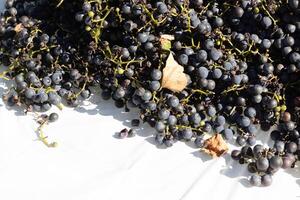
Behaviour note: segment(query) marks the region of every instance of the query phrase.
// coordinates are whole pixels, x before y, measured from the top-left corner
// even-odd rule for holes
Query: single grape
[[[193,138],[193,133],[191,129],[187,128],[188,129],[185,129],[182,131],[182,135],[183,139],[187,140],[191,140],[192,136]]]
[[[214,79],[218,79],[221,78],[222,74],[222,70],[221,70],[217,68],[213,70],[212,75]]]
[[[162,77],[162,73],[159,69],[156,69],[152,70],[151,74],[151,78],[154,80],[155,80],[159,81]]]
[[[241,155],[240,156],[241,152],[238,150],[233,150],[231,153],[231,155],[232,159],[237,160],[239,160]]]
[[[132,120],[131,121],[131,126],[138,127],[140,124],[140,120],[138,119],[134,119]]]
[[[238,121],[239,126],[244,127],[248,127],[251,123],[250,119],[249,118],[245,116],[241,116]]]
[[[206,61],[208,56],[206,51],[205,50],[201,50],[197,53],[196,57],[199,62],[205,62]]]
[[[270,166],[271,168],[276,170],[276,169],[280,168],[283,164],[282,158],[278,156],[274,156],[268,161],[270,162]]]
[[[157,123],[156,121],[155,128],[156,130],[161,133],[162,132],[165,130],[165,125],[162,121],[158,121]]]
[[[242,136],[238,136],[236,139],[237,144],[241,146],[245,145],[247,140],[246,139],[246,138]]]
[[[182,54],[178,56],[178,60],[179,64],[183,65],[187,65],[188,63],[188,59],[189,61],[188,56],[189,55],[183,54]]]
[[[26,98],[31,99],[36,95],[36,94],[35,90],[31,88],[28,88],[24,91],[26,92],[24,93]]]
[[[122,130],[118,133],[119,138],[123,139],[127,137],[128,135],[128,131],[126,128]]]
[[[270,186],[272,183],[272,176],[268,174],[266,174],[262,176],[261,179],[261,184],[264,186]]]
[[[51,113],[49,116],[48,120],[50,121],[48,122],[53,122],[57,121],[59,117],[57,113]]]
[[[222,132],[223,137],[227,140],[231,140],[233,137],[233,133],[232,129],[228,128],[225,128]]]
[[[249,180],[250,184],[253,186],[260,186],[262,182],[262,177],[258,175],[255,174],[251,176]]]
[[[168,124],[171,126],[175,126],[177,124],[177,120],[176,116],[172,115],[170,115],[167,120]]]
[[[209,72],[207,68],[205,67],[199,67],[198,69],[198,73],[199,77],[204,79],[208,77]]]
[[[170,115],[170,111],[169,110],[164,108],[165,109],[161,109],[158,113],[158,115],[159,119],[164,120],[168,119],[168,118]]]
[[[203,137],[202,136],[198,136],[198,138],[197,136],[194,142],[196,146],[196,147],[201,148],[204,146],[205,141]]]
[[[264,172],[268,169],[269,165],[269,160],[267,158],[261,157],[257,159],[256,164],[257,170],[261,172]]]
[[[246,108],[246,110],[244,112],[244,113],[247,117],[254,118],[256,115],[256,109],[252,107],[250,107]]]

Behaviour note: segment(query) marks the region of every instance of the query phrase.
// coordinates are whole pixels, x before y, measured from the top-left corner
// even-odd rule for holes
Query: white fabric
[[[246,180],[248,174],[245,168],[230,159],[230,155],[217,159],[211,160],[209,156],[202,154],[189,143],[178,142],[172,148],[164,149],[155,147],[152,135],[155,131],[147,126],[142,126],[144,130],[139,131],[139,136],[121,140],[114,137],[115,133],[130,124],[130,120],[137,117],[137,110],[130,113],[124,113],[122,109],[116,109],[111,101],[106,102],[97,97],[93,97],[92,101],[97,104],[92,104],[75,110],[66,108],[61,111],[54,110],[58,112],[60,117],[58,121],[48,126],[45,131],[51,141],[57,141],[59,146],[53,149],[45,147],[42,143],[36,140],[35,130],[37,126],[32,115],[24,116],[21,110],[12,109],[8,110],[1,100],[0,105],[0,199],[9,200],[102,200],[197,200],[201,199],[220,200],[262,199],[300,199],[300,170],[291,170],[287,173],[281,171],[274,176],[272,187],[249,187]],[[4,94],[3,83],[1,83],[0,94]]]
[[[37,127],[32,114],[24,116],[21,109],[8,109],[1,101],[0,112],[1,133],[0,138],[0,199],[11,200],[51,200],[55,199],[82,200],[96,200],[100,199],[111,200],[121,199],[140,200],[159,200],[169,199],[173,200],[226,199],[231,200],[272,198],[299,199],[300,195],[299,185],[300,181],[300,170],[289,170],[289,173],[281,171],[276,174],[271,187],[249,187],[245,178],[249,175],[244,167],[231,160],[230,155],[217,159],[211,160],[209,156],[202,154],[189,143],[178,142],[171,148],[164,149],[155,147],[152,135],[154,130],[144,125],[138,136],[133,138],[121,139],[114,138],[115,133],[130,124],[130,120],[137,116],[137,110],[130,113],[124,113],[122,109],[117,109],[111,101],[105,101],[98,97],[93,97],[91,101],[98,104],[91,104],[75,110],[66,107],[62,111],[54,110],[58,112],[60,117],[58,121],[48,126],[45,131],[51,141],[57,141],[59,145],[57,148],[47,148],[40,141],[35,141],[36,136],[34,131]],[[0,91],[3,94],[3,86]]]

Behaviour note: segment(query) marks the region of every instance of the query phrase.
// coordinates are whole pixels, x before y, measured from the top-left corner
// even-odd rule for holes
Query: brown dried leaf
[[[184,68],[176,62],[171,52],[170,53],[166,62],[166,65],[164,69],[163,70],[162,84],[162,88],[166,88],[174,92],[179,92],[183,90],[187,85],[188,81],[187,76],[183,71],[184,71]]]
[[[161,44],[162,49],[166,50],[170,50],[171,48],[171,41],[175,39],[173,35],[164,34],[162,35],[161,35],[159,40]]]
[[[212,156],[213,157],[219,157],[228,151],[228,147],[226,143],[223,139],[221,135],[220,134],[216,134],[210,138],[208,138],[205,142],[203,151],[208,154]]]
[[[24,26],[20,23],[16,25],[14,29],[18,34],[21,30],[22,32],[23,27]]]
[[[163,34],[160,36],[160,40],[167,40],[171,41],[175,39],[176,38],[172,35],[167,34]]]

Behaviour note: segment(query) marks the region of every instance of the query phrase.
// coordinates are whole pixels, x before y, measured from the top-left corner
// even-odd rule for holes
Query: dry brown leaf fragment
[[[22,32],[23,27],[24,26],[20,23],[16,25],[14,29],[18,34],[21,30]]]
[[[179,65],[175,60],[171,52],[170,53],[166,62],[166,65],[163,70],[162,84],[162,88],[166,88],[174,92],[179,92],[183,90],[187,85],[188,81],[187,75],[183,72],[184,70],[183,66]]]
[[[215,135],[207,139],[204,144],[204,147],[203,151],[208,154],[212,156],[213,157],[219,157],[228,151],[228,147],[226,143],[222,137],[221,134],[215,134]]]
[[[160,36],[160,40],[169,40],[170,41],[175,40],[175,37],[172,35],[167,34],[163,34]]]
[[[161,44],[162,49],[166,50],[170,50],[171,48],[171,41],[175,39],[176,38],[172,35],[165,34],[161,35],[159,40]]]

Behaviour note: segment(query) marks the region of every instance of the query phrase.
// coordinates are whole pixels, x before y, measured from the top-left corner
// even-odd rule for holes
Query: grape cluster
[[[100,87],[102,91],[101,95],[104,100],[113,99],[116,106],[129,111],[133,106],[140,109],[140,119],[149,124],[156,130],[155,139],[158,145],[172,146],[176,141],[193,141],[198,148],[205,148],[205,137],[214,133],[221,134],[226,141],[234,141],[243,148],[232,151],[232,158],[243,164],[248,164],[249,171],[255,174],[249,179],[252,185],[271,185],[272,175],[280,168],[293,167],[300,156],[299,114],[300,102],[300,42],[299,38],[300,26],[299,1],[251,0],[215,0],[211,1],[201,0],[80,0],[76,1],[66,0],[55,1],[45,0],[6,0],[5,10],[0,17],[0,60],[7,68],[0,74],[2,78],[14,80],[15,84],[4,97],[9,106],[20,105],[24,106],[27,112],[44,112],[50,110],[53,105],[62,108],[64,102],[70,106],[79,106],[81,101],[91,97],[91,87]],[[163,87],[162,82],[166,60],[172,54],[179,65],[183,67],[188,81],[186,88],[178,92]],[[275,143],[274,147],[266,147],[255,143],[259,129],[266,131],[273,129],[271,136]],[[135,128],[121,130],[118,136],[122,138],[135,135]],[[131,121],[134,128],[140,125],[139,119],[135,119]],[[162,41],[168,36],[167,42]]]

